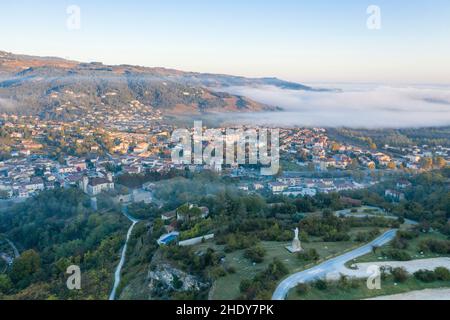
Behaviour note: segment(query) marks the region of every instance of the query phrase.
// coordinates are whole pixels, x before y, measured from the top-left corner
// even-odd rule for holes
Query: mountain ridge
[[[47,118],[55,118],[54,111],[69,103],[73,105],[83,105],[85,109],[103,104],[113,108],[126,106],[132,101],[137,100],[148,106],[169,113],[249,112],[273,110],[278,110],[277,106],[270,106],[259,103],[243,96],[227,93],[226,88],[236,86],[261,86],[268,85],[285,89],[311,91],[321,91],[308,86],[271,77],[257,78],[208,73],[189,72],[159,67],[147,67],[124,64],[120,65],[106,65],[100,62],[81,62],[54,57],[43,57],[14,54],[0,50],[0,99],[9,100],[8,109],[0,102],[0,111],[13,112],[37,115]],[[68,101],[63,95],[70,91],[79,98]],[[104,99],[107,93],[114,93],[114,99]],[[17,106],[12,111],[11,104]]]

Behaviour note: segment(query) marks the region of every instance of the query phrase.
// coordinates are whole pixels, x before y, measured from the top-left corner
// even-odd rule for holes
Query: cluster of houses
[[[114,190],[115,186],[112,173],[107,170],[107,166],[111,163],[111,160],[98,158],[88,160],[84,158],[79,158],[71,156],[66,157],[63,164],[47,158],[34,156],[24,158],[14,158],[0,162],[0,191],[3,199],[10,199],[17,200],[26,199],[33,196],[42,191],[57,188],[66,188],[77,187],[90,196],[96,196],[101,193]],[[134,190],[127,196],[123,196],[123,202],[151,202],[151,193],[147,190]]]
[[[167,172],[173,169],[196,171],[210,170],[244,180],[253,180],[251,184],[242,184],[237,187],[242,190],[269,190],[275,194],[310,196],[317,194],[356,189],[367,187],[369,183],[357,183],[349,178],[330,179],[312,178],[305,178],[299,172],[286,172],[280,177],[273,178],[269,181],[261,181],[260,170],[236,165],[226,166],[219,164],[174,164],[171,159],[171,153],[175,146],[171,143],[170,134],[175,127],[160,122],[161,114],[156,110],[137,101],[131,101],[128,107],[112,111],[104,106],[118,93],[109,92],[102,98],[104,105],[91,108],[85,119],[81,118],[70,123],[59,121],[44,121],[37,118],[0,115],[0,125],[8,132],[10,144],[5,150],[9,150],[9,159],[0,162],[0,198],[11,198],[26,199],[41,191],[61,187],[78,187],[91,196],[114,189],[114,182],[108,172],[113,167],[116,174],[140,174],[149,169],[158,172]],[[355,169],[360,168],[397,168],[401,166],[412,169],[420,169],[422,158],[441,157],[449,165],[450,149],[444,147],[414,146],[407,148],[397,148],[386,146],[379,150],[367,150],[347,144],[339,144],[329,140],[326,130],[321,128],[303,129],[280,129],[280,156],[282,161],[295,163],[298,167],[307,166],[318,171]],[[87,148],[90,153],[85,156],[68,156],[61,151],[58,161],[50,159],[48,154],[58,148],[58,145],[46,145],[49,135],[54,133],[66,139],[65,144],[73,144],[75,148]],[[386,195],[394,199],[402,199],[401,190],[391,190]],[[69,100],[77,95],[72,92],[54,93],[59,99],[61,94]],[[226,137],[233,142],[237,137]],[[69,102],[65,107],[74,107]],[[108,141],[99,141],[99,136]],[[103,109],[110,111],[102,113]]]
[[[412,183],[405,179],[401,179],[403,180],[398,181],[396,185],[395,189],[389,189],[385,190],[385,197],[389,200],[393,201],[394,202],[400,202],[405,200],[406,198],[404,191],[412,187]]]
[[[25,199],[41,191],[54,188],[56,179],[51,170],[56,163],[47,159],[36,159],[33,161],[28,160],[25,158],[14,158],[12,159],[0,162],[0,190],[3,199],[14,198]]]
[[[180,234],[177,230],[178,223],[189,222],[195,222],[209,217],[210,212],[207,207],[200,207],[193,204],[188,203],[172,211],[161,214],[161,218],[166,224],[166,229],[168,233],[163,235],[157,241],[159,245],[167,245],[174,241],[177,241]],[[205,235],[205,236],[185,241],[185,245],[192,245],[200,242],[204,239],[210,239],[214,237],[214,235]],[[183,243],[179,244],[183,246]]]
[[[314,196],[318,193],[327,193],[344,191],[349,190],[353,190],[365,188],[369,184],[358,183],[350,178],[305,178],[303,173],[299,172],[285,172],[273,182],[269,182],[268,186],[271,192],[275,194],[282,194],[288,196]]]
[[[106,173],[104,170],[88,169],[86,160],[73,157],[67,157],[63,165],[53,160],[41,157],[27,157],[29,158],[11,159],[0,162],[0,191],[3,191],[4,198],[13,198],[26,199],[44,190],[50,190],[59,187],[63,188],[80,186],[80,188],[88,194],[93,196],[105,191],[114,189],[114,185],[111,174]]]
[[[283,129],[280,133],[280,149],[283,153],[285,158],[290,156],[295,158],[299,166],[313,166],[315,170],[324,171],[331,169],[354,169],[358,167],[367,168],[387,168],[391,169],[403,167],[414,170],[422,169],[421,164],[422,159],[427,158],[442,157],[449,166],[450,162],[450,148],[439,146],[432,146],[424,145],[420,147],[416,146],[412,146],[407,148],[398,148],[387,145],[379,150],[371,150],[352,145],[345,143],[337,143],[329,140],[325,129],[317,128],[311,129]]]

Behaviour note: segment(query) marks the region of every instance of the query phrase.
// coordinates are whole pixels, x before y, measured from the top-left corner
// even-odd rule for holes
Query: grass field
[[[409,254],[412,259],[426,259],[440,257],[445,256],[427,252],[420,252],[419,245],[421,241],[429,239],[446,240],[447,238],[446,236],[438,232],[430,232],[432,233],[422,234],[417,238],[408,241],[408,248],[403,250]],[[355,260],[350,262],[349,264],[357,263],[370,262],[382,261],[384,260],[388,261],[389,259],[382,254],[383,250],[387,250],[392,249],[392,245],[387,245],[375,253],[371,253],[367,255],[361,257]]]
[[[390,276],[386,280],[382,281],[380,290],[371,290],[367,288],[366,281],[362,280],[358,282],[359,286],[356,288],[343,289],[333,285],[325,290],[320,290],[316,288],[312,288],[308,293],[300,295],[296,290],[291,290],[291,291],[288,297],[289,300],[359,300],[377,297],[381,296],[397,294],[409,292],[417,290],[442,288],[449,287],[450,283],[443,281],[438,281],[430,283],[425,283],[418,280],[411,276],[405,283],[396,283]]]
[[[264,262],[258,264],[254,264],[244,257],[244,250],[237,251],[226,255],[225,262],[228,267],[232,267],[237,271],[233,274],[228,274],[224,277],[220,278],[216,281],[210,294],[210,298],[214,300],[232,300],[237,298],[240,294],[239,287],[242,280],[247,279],[251,279],[256,275],[267,268],[270,262],[276,258],[283,262],[289,270],[290,274],[312,267],[315,263],[312,264],[299,260],[296,255],[288,252],[286,248],[290,243],[268,242],[262,242],[261,246],[265,248],[267,252]],[[351,241],[349,242],[335,242],[331,243],[323,242],[318,242],[302,243],[304,249],[316,249],[322,260],[326,260],[353,248],[362,245]],[[219,251],[224,250],[220,246],[216,246],[212,244],[201,244],[197,249],[199,250],[211,247]]]
[[[367,206],[361,206],[361,207],[350,209],[341,210],[336,212],[337,215],[343,214],[348,215],[346,214],[355,215],[363,215],[365,214],[370,215],[381,216],[385,216],[388,214],[381,209],[382,208]]]
[[[405,283],[395,283],[391,276],[383,280],[381,290],[368,290],[365,280],[360,280],[358,288],[352,288],[342,289],[335,285],[331,285],[325,290],[320,290],[316,288],[312,288],[308,293],[301,295],[295,290],[291,290],[288,299],[293,300],[349,300],[364,299],[387,295],[399,294],[417,290],[441,288],[446,288],[450,287],[450,282],[438,281],[430,283],[425,283],[418,280],[411,276]],[[409,241],[409,247],[403,251],[408,253],[412,259],[424,259],[442,257],[442,255],[424,252],[420,252],[419,243],[424,240],[429,239],[444,240],[448,237],[438,232],[432,232],[427,234],[422,234],[417,238]],[[383,256],[382,251],[388,249],[392,248],[389,244],[381,249],[376,254],[372,253],[351,261],[347,264],[370,262],[388,260],[388,258]]]

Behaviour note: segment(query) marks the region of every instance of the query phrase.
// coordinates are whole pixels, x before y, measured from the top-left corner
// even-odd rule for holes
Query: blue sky
[[[450,2],[446,0],[369,0],[326,0],[303,1],[299,0],[170,0],[87,1],[75,0],[70,1],[44,0],[38,1],[16,0],[0,3],[0,49],[20,53],[58,56],[85,61],[100,61],[112,64],[121,63],[168,67],[192,71],[222,73],[251,76],[274,76],[306,83],[325,82],[428,83],[450,85]],[[66,29],[67,5],[78,5],[81,9],[81,30]],[[367,7],[373,4],[381,8],[381,30],[369,30],[365,24],[368,18]]]

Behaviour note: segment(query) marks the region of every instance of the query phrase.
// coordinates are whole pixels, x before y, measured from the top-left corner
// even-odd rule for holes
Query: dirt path
[[[394,261],[381,262],[365,263],[360,263],[355,265],[356,269],[350,269],[344,266],[343,266],[335,272],[327,275],[328,280],[335,280],[340,278],[340,275],[345,275],[350,277],[361,278],[367,278],[370,273],[370,267],[375,266],[389,268],[404,268],[408,273],[412,274],[420,270],[426,270],[433,271],[439,267],[444,267],[450,270],[450,258],[443,257],[441,258],[421,259],[417,260],[407,261],[402,262]]]
[[[425,289],[427,290],[414,291],[406,293],[387,296],[383,296],[374,298],[367,300],[441,300],[450,301],[450,289]]]

